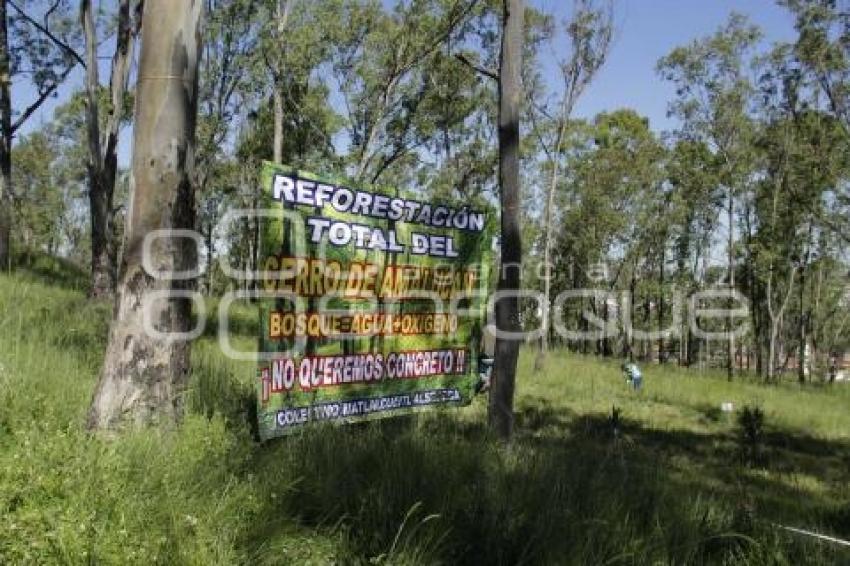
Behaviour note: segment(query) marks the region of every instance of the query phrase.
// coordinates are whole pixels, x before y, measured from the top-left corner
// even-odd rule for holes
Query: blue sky
[[[632,108],[649,118],[653,129],[660,131],[675,128],[675,123],[666,117],[667,105],[674,95],[674,89],[659,77],[655,70],[656,62],[675,47],[686,44],[696,38],[711,34],[725,22],[731,12],[736,11],[745,14],[764,31],[766,45],[782,41],[793,41],[796,36],[793,26],[793,20],[787,11],[771,0],[615,0],[616,34],[608,62],[578,104],[576,111],[577,117],[591,117],[601,111],[627,107]],[[573,3],[568,0],[534,0],[532,4],[548,12],[566,15]]]
[[[793,21],[788,12],[771,0],[615,0],[616,34],[608,62],[576,107],[576,117],[591,117],[601,111],[629,107],[648,117],[654,130],[661,131],[675,128],[675,123],[666,116],[667,104],[673,95],[673,88],[658,77],[655,68],[658,59],[675,47],[711,33],[722,25],[732,11],[743,13],[763,29],[766,44],[794,39]],[[23,132],[31,130],[50,120],[54,108],[74,90],[82,87],[82,74],[78,70],[60,91],[59,97],[54,99],[29,121]],[[531,4],[562,19],[568,16],[573,4],[570,0],[530,0]],[[24,107],[34,94],[28,89],[18,86],[13,91],[15,108]],[[124,164],[128,163],[130,131],[124,131],[122,138],[120,161]],[[539,56],[545,60],[554,61],[555,49],[547,46]],[[108,77],[108,60],[103,60],[102,79]]]

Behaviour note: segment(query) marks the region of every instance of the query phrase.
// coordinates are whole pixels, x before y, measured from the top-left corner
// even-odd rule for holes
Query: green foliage
[[[63,240],[62,222],[66,206],[66,194],[57,187],[62,182],[53,166],[57,157],[58,149],[54,141],[44,133],[36,132],[21,140],[13,150],[12,157],[16,165],[13,174],[13,184],[17,189],[14,201],[15,209],[14,220],[16,233],[25,249],[35,249],[56,255]]]
[[[78,265],[67,259],[46,254],[41,252],[25,251],[14,258],[12,264],[16,276],[28,281],[36,281],[41,283],[55,285],[67,289],[86,292],[90,282],[90,275]]]
[[[745,376],[740,383],[665,367],[646,367],[647,384],[639,398],[625,388],[614,365],[557,352],[549,369],[531,381],[529,355],[521,358],[518,438],[509,449],[494,443],[479,425],[483,409],[337,429],[317,429],[264,447],[253,444],[255,364],[224,360],[215,347],[213,324],[193,349],[194,377],[186,396],[191,412],[181,429],[134,431],[117,440],[86,436],[81,427],[107,333],[109,306],[84,301],[85,272],[50,256],[57,252],[83,265],[88,257],[83,106],[77,95],[59,108],[47,129],[17,139],[14,154],[15,232],[25,247],[13,276],[0,282],[0,562],[258,562],[493,563],[714,562],[789,563],[847,561],[833,551],[771,530],[770,521],[849,535],[847,390],[764,388]],[[834,2],[783,0],[796,18],[798,41],[761,54],[761,32],[737,14],[715,33],[674,50],[659,63],[660,74],[677,88],[670,109],[683,125],[668,144],[639,113],[625,108],[566,123],[554,212],[557,239],[554,291],[595,286],[588,273],[598,261],[612,266],[603,286],[643,299],[644,321],[657,313],[659,328],[674,318],[662,298],[673,285],[692,292],[733,276],[751,301],[754,332],[743,344],[762,358],[771,331],[785,358],[809,337],[817,359],[850,347],[847,300],[848,114],[848,32]],[[494,70],[500,41],[500,2],[335,0],[289,2],[288,20],[281,22],[277,1],[211,0],[208,13],[199,106],[196,171],[199,231],[237,267],[250,266],[254,233],[249,222],[214,235],[213,227],[226,209],[256,207],[256,163],[272,156],[274,94],[283,94],[283,158],[287,163],[407,188],[488,208],[497,194],[495,134],[496,87],[467,63]],[[11,21],[13,76],[30,67],[37,91],[48,94],[75,62],[15,12]],[[610,32],[602,23],[611,14],[584,0],[566,31],[584,68],[599,68]],[[529,8],[525,32],[526,115],[545,97],[539,48],[554,32],[554,17]],[[524,184],[545,186],[552,169],[543,147],[560,131],[558,120],[539,118],[522,143]],[[79,43],[71,2],[31,2],[37,21],[53,4],[52,29],[73,46]],[[235,308],[238,347],[251,351],[257,330],[253,311]],[[529,241],[539,237],[540,196],[531,193],[524,210],[523,235]],[[716,263],[718,237],[724,229],[730,236],[728,274]],[[717,408],[726,401],[744,407],[738,425]],[[691,363],[700,344],[683,336],[677,345]],[[230,283],[217,271],[206,282],[213,295]],[[749,468],[730,467],[743,449]],[[581,325],[583,305],[566,313]],[[528,259],[540,261],[540,247],[529,246]],[[779,317],[773,312],[784,299],[789,308]]]
[[[8,21],[10,43],[9,52],[11,67],[11,74],[15,79],[29,82],[37,93],[36,100],[22,101],[21,109],[40,105],[37,99],[49,97],[67,77],[70,71],[78,62],[74,56],[74,51],[82,44],[81,31],[76,25],[73,2],[69,0],[48,1],[44,0],[34,0],[29,2],[20,2],[14,3],[20,10],[9,5],[6,9]],[[56,41],[41,31],[46,25]],[[14,125],[22,116],[17,116],[13,120]]]
[[[53,111],[53,120],[40,129],[19,138],[13,150],[13,194],[15,233],[23,253],[39,252],[62,256],[81,265],[87,265],[90,259],[90,221],[86,167],[88,158],[86,142],[85,101],[82,92],[77,92]],[[115,200],[121,204],[115,208],[118,220],[114,229],[118,240],[123,229],[123,212],[128,191],[128,180],[119,172]],[[129,122],[132,114],[132,97],[128,94],[123,111],[123,122]],[[109,109],[111,104],[106,88],[99,90],[101,108]]]
[[[661,189],[664,148],[649,127],[648,121],[634,111],[625,109],[597,115],[592,125],[572,124],[566,146],[572,165],[566,180],[567,186],[559,202],[565,210],[562,220],[567,226],[583,226],[581,230],[559,230],[555,255],[559,276],[554,282],[555,292],[572,288],[592,287],[588,275],[593,266],[615,255],[630,268],[613,271],[600,283],[605,287],[622,285],[633,272],[637,278],[637,264],[650,256],[650,249],[663,249],[665,239],[658,231],[667,227],[653,221],[663,212],[665,194]],[[576,312],[570,312],[574,316],[581,316]]]
[[[813,564],[845,561],[839,550],[774,530],[771,521],[850,534],[843,510],[848,503],[846,458],[850,457],[847,391],[806,391],[725,381],[721,376],[684,374],[672,368],[645,367],[646,383],[640,398],[623,385],[616,365],[557,353],[553,371],[531,378],[532,355],[521,358],[517,438],[509,448],[491,440],[483,426],[483,402],[467,410],[339,428],[322,426],[263,446],[253,443],[247,424],[254,363],[224,360],[207,338],[196,344],[189,413],[181,427],[128,431],[115,438],[88,435],[83,429],[84,416],[102,354],[110,306],[85,300],[83,293],[48,285],[24,273],[0,279],[0,559],[5,563],[388,563],[684,563]],[[772,449],[771,470],[737,473],[727,465],[736,448],[734,422],[708,419],[709,408],[729,400],[742,405],[757,399],[773,425],[762,441]],[[618,407],[619,437],[611,436],[610,406]],[[237,309],[236,318],[249,317],[249,309]],[[240,348],[250,348],[249,327]]]

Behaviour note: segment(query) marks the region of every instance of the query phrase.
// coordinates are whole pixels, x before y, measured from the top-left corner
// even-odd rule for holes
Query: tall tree
[[[133,144],[131,202],[124,238],[124,252],[120,269],[117,300],[103,367],[90,410],[88,424],[90,428],[115,428],[125,421],[140,423],[178,418],[181,412],[181,394],[189,375],[190,343],[171,336],[190,330],[191,302],[178,294],[190,287],[186,280],[171,280],[172,274],[194,270],[198,257],[191,240],[169,233],[148,243],[149,256],[144,258],[145,241],[153,231],[190,229],[194,228],[194,202],[192,176],[197,99],[198,63],[201,46],[201,19],[203,1],[147,0],[144,10]],[[148,333],[144,321],[154,324],[158,333]],[[146,265],[158,270],[157,274],[148,273]],[[160,293],[159,297],[150,301],[151,293]]]
[[[521,73],[523,48],[524,0],[503,0],[503,18],[498,87],[499,91],[498,135],[499,145],[499,177],[501,216],[501,262],[497,290],[505,294],[497,303],[495,315],[498,333],[496,342],[494,370],[489,401],[489,423],[494,432],[503,439],[510,439],[513,429],[513,406],[517,363],[520,343],[515,337],[521,328],[517,293],[520,285],[522,250],[520,219],[521,188],[520,181],[520,141]]]
[[[0,0],[0,268],[8,268],[11,257],[11,202],[14,195],[12,181],[12,145],[15,134],[57,90],[78,63],[82,64],[82,60],[74,49],[75,36],[64,27],[67,6],[64,0],[53,2],[46,8],[40,21],[10,0]],[[12,85],[16,75],[29,74],[36,96],[13,117],[12,96]],[[58,31],[51,27],[57,22],[63,29]],[[31,69],[29,73],[18,73],[24,67]]]
[[[6,269],[10,260],[10,239],[11,235],[10,200],[9,194],[12,189],[11,150],[13,133],[11,119],[11,65],[9,47],[7,9],[7,0],[0,0],[0,269]]]
[[[805,382],[809,365],[809,330],[814,319],[812,306],[806,296],[806,289],[819,283],[809,280],[816,235],[832,230],[823,220],[827,215],[823,210],[838,199],[833,190],[842,184],[847,172],[847,132],[838,116],[821,107],[822,96],[814,76],[801,65],[792,46],[779,44],[760,62],[763,69],[759,82],[761,98],[758,110],[763,123],[758,145],[763,166],[762,182],[757,184],[752,206],[757,228],[752,247],[752,261],[769,323],[769,331],[757,333],[760,342],[767,345],[767,379],[772,379],[777,362],[778,342],[796,342],[798,378],[801,383]],[[795,324],[786,325],[796,278],[797,283]],[[795,325],[796,330],[789,335],[782,330]]]
[[[468,21],[478,0],[424,0],[412,3],[398,2],[391,12],[382,10],[375,2],[344,2],[345,14],[349,25],[332,49],[331,67],[344,102],[349,141],[348,156],[351,177],[359,181],[377,183],[396,165],[412,155],[430,140],[434,129],[435,101],[443,87],[437,73],[451,68],[441,64],[443,46],[454,39],[459,28]]]
[[[620,265],[608,283],[612,291],[618,282],[616,278],[628,275],[630,306],[633,312],[638,289],[644,292],[644,330],[649,330],[651,303],[650,295],[652,276],[640,277],[641,270],[646,271],[653,261],[662,263],[667,243],[667,233],[656,220],[666,205],[666,196],[661,186],[662,147],[651,130],[647,119],[630,110],[619,110],[609,113],[600,113],[595,119],[595,150],[581,166],[582,193],[590,202],[584,202],[586,222],[596,224],[598,253],[605,254],[616,250],[620,256]],[[624,349],[632,358],[634,319],[632,315]],[[612,355],[613,349],[607,340],[602,343],[604,355]],[[608,304],[603,304],[603,316],[608,319]],[[649,344],[644,342],[644,355],[649,356]]]
[[[218,241],[212,232],[227,207],[246,208],[256,206],[259,187],[254,176],[237,189],[234,177],[236,170],[255,171],[253,159],[232,159],[239,139],[255,120],[248,119],[259,96],[265,99],[264,86],[268,81],[265,66],[260,77],[252,73],[253,65],[260,54],[266,54],[265,48],[259,45],[260,30],[266,23],[265,15],[251,0],[206,0],[204,51],[199,71],[198,116],[194,173],[195,195],[198,213],[197,229],[206,239],[206,291],[211,291],[215,271],[214,258]],[[244,224],[257,225],[256,219],[245,219]],[[262,158],[272,157],[270,152]]]
[[[101,115],[99,70],[97,48],[99,44],[94,11],[91,0],[80,0],[80,17],[86,45],[86,115],[89,156],[87,166],[89,181],[89,198],[91,222],[91,279],[90,296],[101,297],[111,295],[115,288],[117,272],[117,246],[114,235],[114,214],[113,201],[118,170],[117,152],[119,141],[119,133],[124,113],[125,99],[136,37],[141,18],[139,1],[119,0],[115,46],[112,61],[109,89],[109,97],[105,117]],[[105,126],[101,131],[102,120]]]
[[[281,163],[283,156],[284,116],[284,75],[286,62],[284,58],[280,56],[273,67],[273,74],[274,78],[273,87],[274,131],[273,160],[277,163]],[[277,0],[276,19],[275,17],[276,30],[275,39],[277,44],[282,47],[287,45],[285,34],[292,6],[295,0]]]
[[[671,112],[683,120],[685,132],[696,139],[704,140],[717,155],[721,164],[719,180],[726,193],[724,210],[727,235],[726,286],[731,295],[736,291],[735,277],[737,202],[751,173],[752,121],[748,114],[753,88],[748,72],[749,58],[761,36],[760,30],[749,23],[743,15],[733,13],[726,24],[711,36],[692,42],[689,46],[676,48],[659,62],[659,69],[665,78],[675,83],[678,96],[671,105]],[[734,373],[735,343],[731,317],[727,322],[726,366],[728,378],[732,379]]]
[[[768,320],[766,372],[766,381],[774,381],[777,364],[777,345],[781,328],[792,294],[798,271],[797,260],[798,243],[797,238],[798,216],[795,211],[798,206],[787,198],[789,186],[792,181],[790,173],[793,139],[792,124],[781,118],[769,125],[766,137],[770,145],[766,178],[758,185],[755,208],[759,226],[755,239],[754,270],[764,287],[763,298]]]
[[[631,110],[624,109],[597,115],[591,126],[573,122],[568,183],[568,204],[561,217],[561,224],[582,228],[560,232],[556,252],[561,273],[572,273],[572,282],[561,281],[566,288],[583,289],[589,284],[604,284],[611,292],[619,284],[627,282],[632,305],[637,291],[650,287],[639,272],[647,269],[651,259],[657,260],[666,245],[666,235],[658,227],[657,216],[665,204],[666,194],[659,188],[661,177],[662,147],[650,128],[648,120]],[[588,298],[589,308],[609,323],[614,318],[610,302],[601,296]],[[598,353],[610,355],[615,351],[610,338],[600,338],[597,342]],[[600,264],[611,265],[619,264],[617,268],[601,277],[590,277],[590,273]],[[625,337],[622,350],[630,356],[633,335],[630,331]],[[580,325],[585,325],[584,308],[573,311]]]
[[[673,214],[670,220],[670,227],[673,233],[673,244],[676,267],[675,284],[690,295],[701,289],[705,283],[699,267],[710,250],[711,236],[717,225],[717,210],[723,197],[717,178],[716,159],[705,142],[684,137],[675,142],[666,165],[666,177],[672,186]],[[695,336],[688,321],[683,316],[679,347],[679,360],[682,365],[691,366],[697,362],[701,345],[699,338]]]
[[[850,28],[846,3],[820,0],[782,0],[781,3],[790,9],[794,15],[798,37],[793,47],[792,69],[806,85],[802,92],[815,93],[814,108],[820,110],[819,95],[826,99],[826,105],[838,127],[842,129],[845,138],[850,135]],[[831,247],[828,242],[835,236],[846,246],[850,241],[850,192],[846,182],[833,183],[819,199],[808,200],[799,204],[805,209],[810,221],[810,239],[816,238],[818,251],[829,251]],[[823,302],[824,274],[832,271],[823,267],[830,264],[829,258],[814,259],[818,267],[810,286],[812,292],[807,311],[803,308],[808,262],[813,259],[812,248],[815,242],[809,241],[810,246],[803,255],[799,295],[798,340],[799,380],[804,381],[809,331],[813,353],[812,366],[817,367],[817,344],[824,337],[818,327],[821,323],[831,324],[831,316],[821,320],[819,314],[832,312],[822,307],[830,301]],[[817,179],[832,169],[820,161],[829,161],[830,148],[843,147],[844,143],[834,143],[834,134],[816,138],[833,142],[821,145],[814,157],[815,168],[811,179]]]
[[[67,203],[61,178],[57,174],[59,159],[58,144],[48,131],[37,131],[18,139],[12,155],[15,163],[13,173],[15,186],[20,188],[15,202],[14,229],[17,238],[27,250],[41,250],[53,256],[57,253],[62,242],[62,224],[66,211]]]
[[[548,351],[550,322],[551,292],[553,274],[552,265],[553,223],[555,216],[555,194],[560,180],[562,155],[567,135],[567,129],[575,105],[607,58],[613,33],[613,11],[610,2],[598,2],[594,0],[576,0],[573,16],[564,24],[570,45],[569,58],[559,62],[562,82],[561,97],[554,116],[541,109],[541,113],[553,122],[554,135],[551,139],[539,138],[546,157],[549,179],[546,191],[544,211],[543,261],[546,271],[544,279],[544,307],[542,311],[540,348],[535,361],[535,370],[541,369]]]

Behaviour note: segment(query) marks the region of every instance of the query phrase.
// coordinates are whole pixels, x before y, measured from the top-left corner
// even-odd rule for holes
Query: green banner
[[[283,435],[312,422],[351,422],[407,413],[428,408],[467,405],[474,394],[487,296],[491,232],[486,211],[461,203],[427,202],[410,197],[404,192],[371,189],[267,162],[263,170],[263,208],[258,263],[261,328],[258,376],[259,428],[262,439]]]

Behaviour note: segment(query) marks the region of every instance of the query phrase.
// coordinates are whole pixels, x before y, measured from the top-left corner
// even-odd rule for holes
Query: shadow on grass
[[[245,525],[238,542],[247,556],[259,556],[296,524],[308,531],[334,533],[341,541],[341,562],[496,564],[679,563],[773,563],[778,555],[791,563],[834,563],[850,558],[839,549],[777,531],[770,522],[793,517],[793,526],[827,526],[839,533],[846,524],[846,512],[830,506],[825,499],[812,497],[810,506],[799,504],[802,492],[784,483],[738,465],[732,437],[648,429],[624,417],[615,436],[609,415],[572,415],[544,403],[526,402],[518,409],[516,441],[506,447],[490,437],[483,423],[466,422],[450,414],[411,416],[343,427],[317,426],[255,448],[246,472],[261,478],[261,504],[256,519]],[[233,422],[250,414],[241,404],[206,407],[206,411],[231,411]],[[248,391],[238,392],[247,401]]]
[[[256,517],[242,528],[237,540],[243,554],[266,559],[264,552],[291,531],[293,522],[307,532],[320,532],[340,541],[340,562],[495,564],[682,563],[690,564],[736,562],[773,565],[779,556],[788,564],[848,563],[850,555],[846,550],[777,530],[772,522],[849,536],[848,503],[830,496],[835,490],[820,490],[796,483],[793,474],[808,474],[822,482],[846,481],[849,445],[768,428],[763,440],[767,456],[765,470],[743,466],[737,439],[733,432],[706,434],[683,430],[650,428],[622,414],[615,429],[610,414],[576,414],[541,398],[522,398],[517,407],[515,441],[507,447],[490,437],[484,423],[467,421],[450,412],[396,418],[344,427],[316,426],[254,448],[244,473],[260,479],[260,502]],[[234,426],[255,422],[254,390],[233,378],[211,358],[196,360],[205,384],[195,389],[192,406],[204,415],[223,413]]]
[[[844,538],[850,538],[850,525],[847,521],[847,511],[850,507],[850,501],[836,501],[833,494],[847,484],[850,473],[850,442],[826,440],[802,433],[773,429],[766,431],[761,440],[765,464],[755,467],[747,466],[742,458],[742,447],[734,433],[703,434],[679,429],[663,430],[645,427],[625,417],[622,422],[618,441],[634,449],[653,455],[656,462],[681,477],[681,482],[690,490],[715,493],[730,501],[742,502],[759,507],[771,521],[784,521],[788,524],[818,526]],[[604,440],[613,438],[610,417],[603,415],[582,415],[572,421],[570,428],[571,434]]]
[[[41,282],[69,289],[87,292],[90,284],[90,276],[88,272],[76,264],[66,259],[49,255],[42,252],[26,251],[17,254],[13,260],[12,265],[13,271],[28,275]]]

